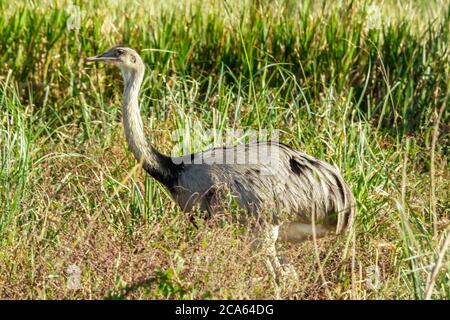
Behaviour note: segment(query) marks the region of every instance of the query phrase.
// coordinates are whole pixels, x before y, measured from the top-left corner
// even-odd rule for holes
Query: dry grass
[[[4,8],[10,3],[0,0],[0,8],[6,12],[0,19],[0,298],[41,299],[132,299],[229,299],[272,299],[276,294],[259,252],[251,247],[254,236],[230,220],[235,211],[205,221],[197,217],[198,228],[177,208],[165,190],[142,171],[126,147],[120,122],[120,90],[122,83],[115,69],[86,67],[81,60],[118,42],[126,42],[135,47],[173,50],[177,54],[141,51],[149,66],[142,96],[142,111],[150,139],[166,154],[172,151],[171,131],[182,129],[194,134],[194,125],[223,132],[229,128],[281,129],[281,141],[338,166],[357,198],[358,214],[353,230],[339,237],[298,244],[279,245],[279,253],[296,267],[300,280],[286,282],[281,297],[288,299],[425,299],[429,291],[433,300],[450,298],[450,251],[443,247],[450,230],[449,110],[448,103],[450,64],[448,49],[450,8],[444,7],[444,1],[411,1],[400,15],[397,1],[379,2],[384,19],[379,29],[367,27],[366,1],[350,1],[322,6],[300,6],[297,2],[281,1],[275,5],[258,1],[259,6],[230,1],[228,5],[213,1],[203,8],[198,1],[180,3],[176,8],[155,5],[145,12],[123,0],[106,9],[101,1],[81,5],[82,26],[76,31],[66,29],[68,14],[63,0],[57,6],[24,4],[25,11]],[[79,291],[67,288],[69,266],[79,266],[81,273]],[[374,289],[367,282],[376,266],[380,271],[380,286]],[[123,14],[123,4],[128,4],[129,20]]]
[[[122,140],[110,149],[98,147],[93,143],[86,147],[85,153],[90,156],[67,156],[42,162],[32,171],[39,173],[40,179],[31,178],[26,200],[20,215],[15,217],[17,228],[8,233],[15,243],[1,250],[0,296],[8,298],[41,299],[82,298],[88,299],[105,298],[179,298],[198,299],[207,298],[274,299],[274,288],[259,252],[252,248],[253,234],[248,234],[245,229],[230,222],[229,216],[218,216],[206,221],[198,219],[196,229],[187,216],[177,210],[149,223],[143,218],[131,221],[131,202],[126,187],[132,178],[143,189],[143,170],[133,171],[134,161],[126,150]],[[285,299],[327,299],[326,286],[334,299],[395,299],[410,298],[411,290],[399,276],[398,232],[400,227],[393,203],[388,203],[377,216],[374,230],[364,232],[356,225],[356,236],[352,235],[318,240],[319,255],[326,282],[319,277],[317,261],[312,253],[315,249],[312,242],[279,245],[279,253],[297,269],[300,281],[286,283],[282,295]],[[111,192],[105,189],[106,181],[113,173],[117,182],[123,179],[125,187],[116,193],[116,197],[122,198],[126,207],[114,207],[114,200],[109,206]],[[66,286],[68,279],[67,268],[71,265],[79,266],[82,271],[80,290],[68,290]],[[379,290],[371,290],[367,285],[367,267],[379,266],[383,283]],[[416,188],[411,196],[419,198],[422,181],[417,181],[417,174],[413,171],[408,174],[411,179],[408,183]],[[448,179],[442,179],[437,197],[442,200],[448,187]],[[440,218],[439,230],[449,229],[448,219]],[[164,207],[174,211],[174,207],[169,198],[164,197]],[[438,172],[437,177],[445,177],[448,172]],[[131,177],[121,167],[131,169]],[[377,230],[377,225],[383,228],[382,235]],[[74,154],[75,150],[66,150],[66,154]],[[373,193],[370,197],[385,197]],[[132,224],[132,231],[125,227]],[[417,206],[423,205],[417,200]]]

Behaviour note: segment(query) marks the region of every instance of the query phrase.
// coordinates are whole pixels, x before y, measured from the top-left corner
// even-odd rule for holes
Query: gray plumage
[[[292,149],[285,145],[273,142],[256,142],[243,146],[238,146],[223,148],[215,148],[186,157],[182,160],[173,159],[177,162],[187,162],[192,164],[184,165],[174,188],[173,195],[183,209],[190,211],[195,204],[199,204],[201,209],[211,211],[215,208],[221,209],[223,198],[227,191],[235,198],[239,206],[252,213],[263,211],[270,211],[277,220],[277,213],[288,213],[295,220],[310,224],[314,213],[316,223],[331,226],[336,226],[336,233],[342,231],[354,214],[354,201],[350,190],[338,172],[330,165],[298,151]],[[266,149],[278,154],[265,163],[261,161],[254,164],[210,164],[222,159],[233,159],[243,153],[255,159],[262,154],[266,154]]]
[[[138,94],[144,76],[145,66],[139,55],[131,48],[119,46],[111,49],[101,55],[88,59],[88,61],[104,61],[118,66],[121,70],[125,82],[123,104],[123,122],[127,141],[136,159],[142,162],[145,170],[169,189],[173,197],[184,211],[190,211],[196,206],[211,213],[222,210],[228,205],[224,197],[232,197],[244,209],[250,213],[270,212],[276,224],[279,217],[285,212],[291,220],[310,225],[313,220],[327,229],[334,229],[338,234],[349,225],[355,213],[355,201],[350,189],[336,169],[331,165],[282,144],[271,142],[260,142],[223,148],[215,148],[182,157],[172,158],[159,153],[145,138],[138,102]]]

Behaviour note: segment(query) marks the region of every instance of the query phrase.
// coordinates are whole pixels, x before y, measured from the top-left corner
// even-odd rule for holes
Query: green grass
[[[300,273],[300,283],[290,283],[282,293],[283,298],[402,299],[450,299],[450,250],[445,250],[450,233],[449,170],[449,50],[450,6],[444,1],[412,1],[399,8],[395,1],[385,1],[380,5],[381,21],[379,28],[368,28],[367,1],[346,1],[331,5],[324,2],[270,1],[142,2],[145,10],[132,1],[123,1],[105,8],[103,2],[77,2],[81,12],[80,29],[68,29],[70,7],[63,1],[54,6],[26,1],[13,5],[0,0],[0,213],[0,298],[271,298],[275,294],[260,257],[249,248],[251,236],[222,216],[194,227],[169,197],[168,192],[141,170],[126,147],[120,122],[122,82],[117,69],[86,65],[83,60],[121,42],[138,49],[148,67],[141,96],[141,106],[149,137],[164,153],[170,153],[176,142],[171,135],[174,130],[186,130],[192,137],[210,129],[223,133],[232,129],[281,130],[280,141],[338,166],[357,198],[358,214],[353,231],[338,239],[319,240],[317,249],[327,285],[322,282],[312,243],[292,244],[279,248]],[[81,268],[81,290],[67,290],[67,267],[73,263]],[[382,286],[374,291],[365,284],[370,266],[379,266]],[[190,146],[189,151],[200,151],[213,141],[206,139],[203,144]]]

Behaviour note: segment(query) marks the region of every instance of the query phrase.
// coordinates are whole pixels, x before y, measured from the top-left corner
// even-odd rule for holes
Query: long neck
[[[127,142],[137,161],[142,161],[144,169],[153,177],[167,186],[171,186],[176,176],[176,168],[170,158],[160,153],[145,139],[143,123],[140,113],[138,98],[139,91],[145,71],[141,71],[121,71],[125,82],[123,98],[123,124]]]

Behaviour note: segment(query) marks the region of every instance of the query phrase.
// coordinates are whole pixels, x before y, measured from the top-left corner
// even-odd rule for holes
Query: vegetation
[[[358,203],[358,215],[353,229],[341,237],[281,246],[280,251],[296,268],[300,277],[283,288],[282,297],[292,299],[450,299],[450,236],[449,167],[450,7],[446,1],[405,1],[400,8],[396,1],[340,1],[333,4],[323,1],[136,1],[99,2],[25,1],[14,3],[0,0],[0,215],[0,297],[45,299],[66,298],[142,298],[147,299],[274,298],[274,289],[260,256],[251,247],[252,234],[230,221],[230,215],[195,220],[198,227],[172,202],[167,191],[143,172],[127,148],[120,123],[122,83],[118,70],[84,64],[84,58],[101,52],[118,43],[126,43],[140,51],[148,68],[140,101],[149,137],[164,153],[171,153],[175,143],[171,132],[182,130],[193,136],[210,129],[221,133],[231,129],[280,130],[280,141],[336,165],[351,186]],[[66,285],[72,276],[69,266],[79,267],[80,289]],[[199,151],[214,141],[206,139],[203,145],[191,145],[187,151]]]

